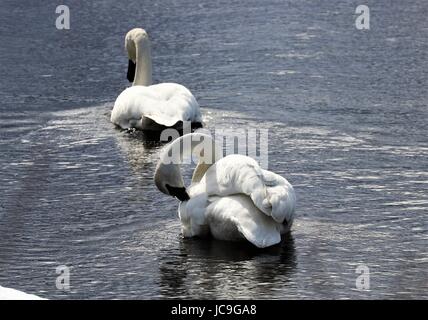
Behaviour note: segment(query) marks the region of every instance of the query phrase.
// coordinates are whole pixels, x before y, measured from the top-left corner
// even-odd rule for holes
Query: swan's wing
[[[200,188],[209,195],[227,196],[241,193],[249,196],[256,207],[268,216],[270,216],[277,222],[282,223],[285,219],[288,224],[292,222],[296,200],[294,190],[290,183],[282,177],[274,173],[261,169],[254,159],[241,155],[229,155],[217,161],[213,166],[211,166],[201,180]]]
[[[211,232],[215,238],[223,240],[234,240],[241,235],[254,245],[260,248],[264,248],[281,242],[281,225],[264,214],[255,206],[250,198],[244,195],[235,195],[224,197],[208,197],[210,203],[206,209],[205,216],[210,228]]]
[[[111,121],[123,128],[135,127],[141,129],[143,117],[148,118],[161,125],[168,126],[172,126],[181,121],[202,122],[202,117],[200,111],[199,105],[194,97],[188,89],[181,85],[172,83],[164,83],[146,87],[144,86],[133,86],[124,90],[117,98],[111,115]]]
[[[149,87],[156,91],[156,93],[164,103],[161,108],[157,108],[146,116],[161,124],[167,126],[171,126],[175,124],[179,121],[189,121],[193,123],[197,122],[202,123],[202,118],[199,105],[190,91],[185,87],[181,85],[173,83],[162,83]]]
[[[208,197],[206,192],[193,197],[188,201],[179,203],[179,215],[182,227],[182,233],[184,237],[204,236],[210,233],[217,239],[222,240],[236,240],[244,238],[258,247],[262,248],[274,245],[281,241],[281,234],[284,230],[283,225],[276,222],[259,210],[248,196],[242,195],[235,195],[223,197],[215,196]]]

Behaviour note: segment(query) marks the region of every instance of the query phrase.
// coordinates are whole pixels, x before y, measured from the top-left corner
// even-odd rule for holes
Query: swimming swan
[[[289,231],[293,221],[296,199],[293,187],[286,179],[272,172],[262,169],[255,160],[249,157],[236,154],[222,157],[222,150],[209,135],[198,133],[189,133],[175,140],[165,148],[161,155],[155,171],[154,180],[157,187],[163,193],[176,197],[180,202],[178,211],[182,226],[183,237],[204,236],[211,234],[215,238],[221,240],[234,240],[245,239],[261,249],[281,242],[281,235]],[[199,160],[192,177],[191,185],[185,189],[180,169],[180,165],[186,157],[191,155],[196,156]]]
[[[184,86],[174,83],[164,83],[152,85],[152,72],[151,53],[149,37],[145,30],[140,28],[136,28],[129,31],[125,38],[125,47],[127,51],[129,59],[127,79],[131,82],[133,82],[133,86],[124,90],[118,97],[115,102],[110,121],[124,129],[133,128],[144,130],[159,130],[166,126],[167,127],[179,126],[184,121],[188,121],[201,127],[202,121],[199,105],[192,93]]]

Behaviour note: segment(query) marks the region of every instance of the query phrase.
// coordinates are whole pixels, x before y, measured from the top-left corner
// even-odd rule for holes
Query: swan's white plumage
[[[180,204],[179,211],[179,215],[182,225],[183,236],[188,237],[199,236],[203,236],[209,233],[215,238],[221,240],[238,240],[244,238],[256,246],[262,248],[274,245],[281,241],[281,235],[289,230],[289,227],[276,222],[255,207],[251,199],[247,196],[239,194],[221,197],[215,196],[207,198],[205,193]],[[206,202],[201,200],[205,198]]]
[[[244,194],[250,197],[257,208],[264,213],[272,218],[279,223],[282,223],[285,219],[289,220],[294,208],[295,201],[293,188],[286,179],[272,172],[261,169],[257,162],[253,159],[244,155],[234,154],[221,159],[212,165],[207,171],[200,181],[198,188],[203,187],[209,195],[226,196],[236,194]]]
[[[282,226],[265,215],[255,207],[251,199],[244,195],[232,195],[234,196],[219,197],[207,207],[206,215],[211,232],[216,239],[227,240],[235,238],[241,234],[250,242],[258,247],[263,248],[279,243],[281,239]],[[238,234],[232,229],[225,233],[227,226],[237,228]]]
[[[111,116],[111,121],[123,128],[151,129],[146,127],[148,119],[152,120],[158,124],[169,127],[173,126],[180,121],[189,121],[193,123],[201,123],[202,121],[199,105],[194,97],[188,89],[181,85],[173,83],[163,83],[149,86],[134,86],[126,89],[117,97]]]
[[[183,236],[188,237],[205,235],[209,230],[214,237],[221,240],[235,240],[244,237],[258,247],[266,247],[280,242],[282,234],[288,231],[292,223],[295,204],[295,196],[293,188],[286,179],[272,172],[261,169],[254,159],[241,155],[229,155],[219,160],[209,167],[199,183],[193,183],[187,190],[191,200],[180,203],[179,214],[182,225]]]
[[[210,234],[221,240],[235,240],[244,238],[258,247],[263,248],[279,243],[281,239],[281,235],[289,231],[292,225],[296,199],[293,187],[286,179],[272,172],[262,169],[254,159],[241,155],[229,155],[216,161],[211,165],[199,163],[195,171],[191,184],[187,189],[189,200],[180,202],[179,213],[184,237],[203,236]],[[162,186],[162,177],[170,181],[164,182],[175,187],[182,187],[182,176],[161,171],[179,170],[177,166],[163,166],[158,164],[155,180],[156,184],[161,191],[165,190]],[[194,133],[183,136],[172,143],[177,145],[182,141],[200,133]],[[194,144],[187,144],[195,148]]]
[[[7,288],[0,286],[0,300],[44,300],[44,299],[32,294],[28,294],[17,290],[15,289]]]

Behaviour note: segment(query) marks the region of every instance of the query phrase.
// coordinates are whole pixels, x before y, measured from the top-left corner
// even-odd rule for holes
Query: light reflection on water
[[[353,158],[348,153],[357,153],[368,144],[365,140],[321,127],[293,127],[271,122],[259,122],[234,112],[216,113],[213,109],[203,108],[208,115],[206,125],[210,128],[222,128],[234,123],[235,128],[269,128],[270,169],[288,177],[295,187],[298,197],[297,218],[291,235],[280,246],[267,250],[257,250],[246,244],[237,244],[181,238],[179,221],[176,215],[178,203],[157,191],[151,181],[161,144],[143,140],[140,134],[131,134],[115,129],[108,121],[108,105],[56,113],[44,128],[24,137],[27,143],[16,143],[14,152],[20,156],[19,161],[5,162],[4,193],[2,224],[1,266],[6,284],[16,286],[15,277],[19,277],[20,286],[51,298],[146,298],[150,297],[257,298],[335,297],[339,298],[391,296],[406,297],[424,293],[418,278],[427,258],[416,247],[425,245],[427,239],[426,226],[414,216],[404,215],[409,206],[416,212],[423,210],[426,200],[401,201],[385,197],[385,189],[392,194],[397,186],[391,185],[381,171],[345,167],[342,163]],[[361,263],[369,264],[373,273],[372,291],[364,293],[355,290],[355,267]],[[54,289],[55,267],[61,264],[72,265],[71,292],[63,293]],[[409,291],[395,292],[405,282]],[[192,166],[185,166],[185,176],[190,177]],[[405,176],[412,181],[416,177],[407,172]],[[318,160],[306,158],[315,153]],[[345,148],[348,155],[340,154]],[[386,213],[384,207],[393,209]]]

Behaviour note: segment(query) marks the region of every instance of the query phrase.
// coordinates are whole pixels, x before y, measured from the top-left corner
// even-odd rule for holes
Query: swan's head
[[[140,28],[134,28],[127,33],[125,37],[125,48],[127,52],[129,60],[134,61],[132,62],[136,63],[137,55],[137,46],[141,44],[143,44],[149,40],[148,34],[147,33],[144,29]]]
[[[184,182],[180,170],[180,165],[171,163],[166,164],[160,161],[157,165],[154,177],[154,181],[156,186],[159,190],[165,194],[170,195],[176,198],[181,201],[186,201],[190,199],[185,187],[184,186]]]
[[[126,49],[129,61],[127,77],[130,82],[132,82],[135,80],[136,66],[139,55],[145,55],[147,60],[150,60],[150,44],[149,37],[147,33],[144,29],[140,28],[134,28],[127,33],[125,37],[125,49]],[[143,64],[143,61],[139,61],[139,63]],[[149,66],[145,66],[146,68]]]

